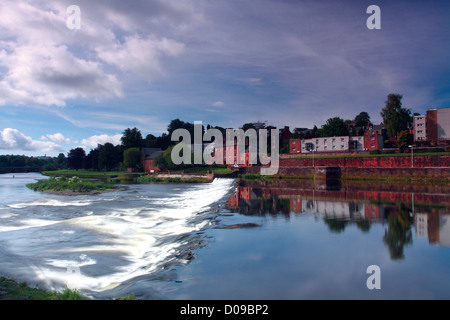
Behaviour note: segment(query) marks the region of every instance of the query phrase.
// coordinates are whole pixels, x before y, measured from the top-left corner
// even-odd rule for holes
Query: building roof
[[[144,155],[145,159],[153,159],[165,152],[159,148],[143,148]]]

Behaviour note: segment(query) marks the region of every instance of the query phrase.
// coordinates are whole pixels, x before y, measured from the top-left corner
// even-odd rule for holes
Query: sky
[[[122,133],[126,128],[138,127],[144,137],[148,134],[161,135],[171,120],[178,118],[191,123],[195,121],[227,128],[237,128],[246,123],[259,121],[278,127],[319,127],[332,117],[352,119],[362,111],[368,112],[374,124],[381,123],[380,112],[389,93],[403,94],[403,107],[422,114],[428,109],[450,107],[450,1],[422,0],[244,0],[215,1],[211,0],[69,0],[1,0],[0,5],[0,154],[48,155],[53,156],[79,146],[88,150],[106,142],[119,144]],[[366,11],[371,4],[380,7],[380,29],[371,29],[366,26],[373,13]],[[78,21],[73,11],[66,11],[73,4],[81,10]]]

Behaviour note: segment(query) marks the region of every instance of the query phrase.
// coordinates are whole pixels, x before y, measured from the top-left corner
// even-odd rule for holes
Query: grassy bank
[[[118,177],[122,175],[132,175],[137,177],[144,174],[137,172],[134,173],[117,171],[111,171],[105,172],[101,171],[79,170],[57,170],[55,171],[45,171],[41,174],[51,177],[65,177],[70,178],[76,176],[80,178],[84,178],[89,179],[89,178],[96,179],[105,179]]]
[[[166,177],[146,176],[142,176],[135,179],[136,183],[207,183],[212,182],[212,181],[205,178],[190,178],[170,177]]]
[[[46,291],[41,289],[29,287],[26,283],[19,283],[14,279],[4,277],[0,277],[0,300],[85,300],[87,299],[76,290],[65,289],[63,292],[50,291]]]
[[[29,287],[25,282],[21,283],[17,282],[14,278],[7,278],[2,276],[0,279],[0,300],[70,300],[90,300],[81,294],[76,290],[69,289],[67,288],[61,292],[53,291],[47,291],[42,289]],[[129,294],[118,298],[114,298],[114,300],[138,300],[133,294]]]
[[[39,180],[38,182],[25,185],[29,188],[35,191],[48,192],[59,192],[68,191],[76,193],[87,193],[95,191],[106,191],[110,190],[117,189],[117,186],[98,180],[82,179],[78,177],[67,178],[63,177],[56,178],[52,177],[46,180]]]

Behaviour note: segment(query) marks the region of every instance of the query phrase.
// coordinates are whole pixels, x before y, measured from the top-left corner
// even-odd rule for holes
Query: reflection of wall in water
[[[427,237],[430,243],[438,244],[443,246],[450,247],[450,214],[425,213],[415,213],[415,231],[417,236],[422,237]]]
[[[365,210],[365,204],[360,202],[351,202],[333,201],[311,200],[302,200],[302,208],[307,212],[318,213],[330,218],[358,219],[366,219]]]

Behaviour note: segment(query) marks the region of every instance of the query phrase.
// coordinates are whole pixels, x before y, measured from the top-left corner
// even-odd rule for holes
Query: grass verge
[[[0,277],[0,300],[87,300],[87,298],[82,295],[76,290],[66,289],[62,292],[50,291],[46,291],[41,289],[29,287],[25,282],[19,284],[14,278],[12,279],[4,277]]]
[[[55,178],[51,177],[46,180],[39,180],[38,182],[25,185],[29,188],[35,191],[48,192],[54,192],[69,191],[77,193],[86,193],[94,191],[105,191],[115,189],[117,189],[117,186],[98,180],[81,179],[77,177],[68,178],[62,177]]]

